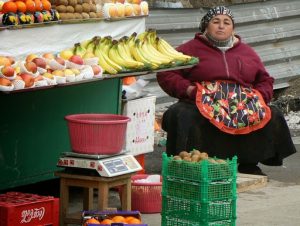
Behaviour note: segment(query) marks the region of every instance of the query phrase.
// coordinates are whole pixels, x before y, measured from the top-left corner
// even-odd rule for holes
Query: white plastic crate
[[[155,108],[156,96],[148,96],[132,100],[124,101],[122,107],[122,114],[132,119],[127,125],[126,139],[124,147],[125,150],[130,151],[130,154],[134,155],[138,155],[151,152],[154,150],[154,132],[155,112]]]

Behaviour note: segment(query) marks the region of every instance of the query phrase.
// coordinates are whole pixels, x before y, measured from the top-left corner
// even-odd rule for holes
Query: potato
[[[185,161],[191,162],[191,157],[190,156],[186,156],[182,159]]]
[[[202,153],[198,150],[194,150],[196,149],[192,150],[191,154],[192,156],[196,154],[196,155],[200,155]]]
[[[190,153],[189,153],[186,151],[181,151],[179,154],[179,155],[182,159],[187,156],[190,157]]]
[[[182,158],[180,156],[176,155],[173,157],[173,160],[182,160]]]
[[[199,162],[201,158],[201,156],[199,155],[195,154],[191,156],[191,161],[194,162]]]

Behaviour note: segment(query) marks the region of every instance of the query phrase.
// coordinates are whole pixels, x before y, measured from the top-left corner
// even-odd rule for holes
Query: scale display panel
[[[142,170],[142,168],[138,161],[137,161],[133,155],[124,154],[116,156],[110,157],[106,157],[102,158],[96,157],[83,158],[82,156],[78,157],[74,157],[74,155],[69,156],[64,154],[61,158],[60,156],[57,166],[62,167],[66,167],[81,168],[95,170],[99,173],[100,176],[111,177],[129,173],[138,171]]]

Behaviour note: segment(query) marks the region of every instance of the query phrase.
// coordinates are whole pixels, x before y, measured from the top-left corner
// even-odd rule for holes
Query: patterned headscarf
[[[201,20],[199,28],[201,32],[204,32],[207,27],[210,20],[214,17],[218,15],[226,15],[230,17],[234,26],[234,18],[232,13],[230,9],[229,9],[224,6],[218,6],[213,8],[212,8],[205,14]]]

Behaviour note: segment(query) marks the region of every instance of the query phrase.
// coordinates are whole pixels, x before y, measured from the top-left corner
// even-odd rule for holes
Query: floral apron
[[[264,127],[268,123],[271,118],[271,110],[265,103],[260,93],[256,90],[250,87],[245,87],[230,81],[219,80],[219,81],[197,83],[197,89],[196,104],[201,114],[205,117],[210,120],[211,123],[224,132],[231,134],[246,134]]]

